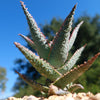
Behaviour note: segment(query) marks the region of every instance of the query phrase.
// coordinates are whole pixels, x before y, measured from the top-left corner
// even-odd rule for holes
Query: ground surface
[[[62,96],[53,95],[48,97],[49,98],[38,97],[38,98],[32,95],[28,96],[25,96],[22,98],[9,97],[7,100],[100,100],[100,93],[98,93],[95,95],[91,94],[93,93],[87,92],[89,93],[81,93],[75,94],[77,93],[72,94],[70,93],[66,95]]]

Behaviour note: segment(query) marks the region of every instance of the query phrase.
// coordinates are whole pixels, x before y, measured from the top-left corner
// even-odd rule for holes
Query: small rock
[[[90,100],[100,100],[100,93],[99,93],[94,96],[90,97]]]
[[[38,100],[38,98],[36,98],[36,97],[31,95],[31,96],[28,97],[27,100]]]

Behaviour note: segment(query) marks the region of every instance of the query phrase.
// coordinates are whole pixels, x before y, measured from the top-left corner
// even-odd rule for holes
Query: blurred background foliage
[[[76,65],[81,64],[85,61],[86,61],[95,54],[100,51],[100,16],[98,15],[97,15],[93,17],[87,16],[85,16],[81,17],[76,20],[74,20],[73,29],[82,19],[84,22],[84,23],[81,27],[78,33],[78,35],[75,42],[73,47],[71,51],[70,50],[70,55],[74,53],[76,49],[77,49],[86,44],[88,44],[87,45],[84,51],[81,56]],[[89,91],[95,94],[99,92],[100,92],[100,57],[99,57],[88,71],[86,71],[77,81],[76,79],[76,83],[79,83],[83,85],[84,86],[84,90],[78,90],[77,92],[81,91],[83,92],[87,92]],[[28,77],[28,78],[33,80],[37,80],[44,84],[44,85],[47,83],[43,83],[45,79],[46,78],[41,77],[41,76],[32,66],[25,58],[21,59],[20,58],[15,61],[15,65],[13,70],[16,70]],[[46,36],[48,38],[48,42],[50,42],[52,40],[56,33],[59,29],[63,21],[62,19],[58,18],[53,18],[49,24],[48,23],[44,24],[45,25],[40,24],[41,30]],[[29,86],[18,76],[18,77],[14,86],[13,87],[13,91],[16,92],[14,96],[19,97],[21,97],[25,95],[30,95],[35,94],[33,95],[39,96],[41,95],[39,91],[36,91]],[[36,51],[31,49],[28,45],[26,45],[27,47],[36,53]],[[31,35],[29,34],[28,35],[31,39]]]
[[[6,69],[5,68],[0,66],[0,92],[4,92],[6,87],[6,85],[5,85],[7,81],[6,74]]]

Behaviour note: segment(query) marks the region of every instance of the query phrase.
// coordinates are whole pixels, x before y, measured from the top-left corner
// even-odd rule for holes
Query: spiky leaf
[[[42,59],[40,59],[38,55],[37,57],[33,52],[29,50],[25,47],[16,42],[14,43],[16,46],[24,55],[34,67],[39,73],[47,78],[52,80],[53,81],[58,78],[61,74],[56,70],[48,63]]]
[[[63,74],[70,70],[75,64],[79,58],[86,45],[84,45],[84,46],[77,50],[69,60],[69,61],[65,63],[65,65],[58,69],[59,72]]]
[[[50,53],[50,48],[48,44],[47,45],[47,41],[45,37],[38,27],[35,21],[31,15],[27,10],[27,8],[25,8],[25,6],[23,2],[21,1],[20,0],[21,4],[21,5],[23,9],[27,19],[29,26],[32,37],[35,44],[37,48],[37,51],[41,58],[47,59],[48,57],[49,51]]]
[[[16,71],[15,71],[26,83],[33,87],[33,89],[40,91],[42,91],[47,93],[49,89],[48,87],[44,86],[43,85],[31,80],[30,80],[23,75]]]
[[[89,69],[89,68],[96,59],[100,54],[100,53],[97,53],[96,55],[86,62],[83,63],[85,64],[82,64],[76,68],[75,68],[71,70],[65,74],[60,78],[58,79],[54,82],[54,85],[58,86],[58,87],[63,89],[67,84],[69,84],[74,81],[80,76],[87,70]],[[62,82],[63,84],[64,85],[61,84]]]
[[[48,62],[52,65],[56,67],[56,68],[59,67],[64,64],[65,60],[67,59],[68,51],[68,43],[70,35],[70,32],[72,28],[72,24],[74,12],[76,8],[76,5],[75,5],[72,10],[71,12],[65,20],[60,29],[56,35],[56,36],[53,41],[53,44],[52,44],[50,56]]]

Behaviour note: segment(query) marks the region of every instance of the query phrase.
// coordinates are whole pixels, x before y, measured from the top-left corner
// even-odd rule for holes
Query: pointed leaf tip
[[[21,34],[17,34],[26,40],[26,42],[30,42],[34,44],[34,42],[29,38],[28,37]]]
[[[20,74],[17,70],[14,71],[24,80],[28,79],[24,76],[25,75]]]
[[[75,11],[75,10],[77,6],[77,2],[72,9],[72,12]]]
[[[70,37],[69,42],[69,52],[72,47],[74,43],[78,33],[79,29],[83,23],[83,21],[81,21],[74,29]]]
[[[34,42],[26,36],[25,36],[21,34],[17,34],[26,40],[28,40],[32,42]]]
[[[73,8],[76,9],[77,5],[77,3],[76,3]]]
[[[19,2],[22,4],[24,4],[24,2],[22,1]]]
[[[29,38],[28,37],[21,34],[19,34],[28,44],[30,46],[34,49],[36,49],[36,47],[33,41]]]
[[[87,45],[87,44],[86,42],[84,46],[83,44],[84,49]]]
[[[76,4],[72,9],[68,16],[66,17],[62,25],[61,25],[60,29],[57,33],[54,39],[53,40],[53,44],[52,42],[50,54],[48,62],[56,68],[61,67],[65,62],[68,55],[68,53],[69,43],[68,45],[71,30],[72,28],[73,19],[75,10],[76,8]]]
[[[83,44],[84,49],[87,45],[87,42],[84,46]]]
[[[20,44],[21,43],[14,42],[14,43],[17,48]]]
[[[15,70],[14,70],[17,74],[19,72]]]
[[[16,69],[15,72],[20,75],[23,75],[21,74],[20,74]]]
[[[20,36],[23,35],[19,33],[18,35]]]
[[[77,6],[79,4],[77,3],[74,5]]]
[[[23,1],[20,1],[20,3],[24,8],[25,6]]]

